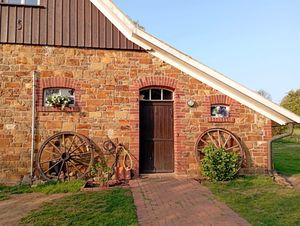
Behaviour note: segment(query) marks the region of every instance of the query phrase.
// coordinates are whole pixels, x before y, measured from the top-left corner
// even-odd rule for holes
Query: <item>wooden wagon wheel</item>
[[[240,141],[234,134],[227,130],[218,128],[214,128],[206,131],[202,134],[200,136],[196,144],[196,156],[198,161],[202,160],[204,156],[203,150],[205,146],[211,144],[218,148],[224,148],[226,151],[238,153],[242,158],[242,162],[244,162],[245,158],[245,154],[243,150],[242,145]]]
[[[90,142],[88,138],[73,132],[60,132],[48,138],[42,145],[39,150],[38,155],[37,162],[37,166],[43,178],[47,180],[63,181],[68,180],[82,178],[88,174],[93,163],[93,149]]]

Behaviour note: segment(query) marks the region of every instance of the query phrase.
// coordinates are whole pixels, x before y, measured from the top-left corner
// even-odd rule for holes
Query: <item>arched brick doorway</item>
[[[139,174],[140,172],[139,166],[140,166],[140,108],[140,101],[139,99],[140,91],[146,88],[151,87],[158,87],[168,89],[173,91],[173,117],[174,121],[173,125],[174,145],[174,172],[177,174],[181,174],[185,173],[184,167],[186,164],[185,159],[180,157],[181,152],[184,148],[183,142],[184,138],[181,132],[183,125],[181,119],[184,115],[184,111],[181,110],[185,104],[184,98],[182,100],[183,92],[181,86],[178,86],[178,81],[173,78],[162,76],[151,76],[138,79],[130,86],[130,90],[132,95],[132,107],[130,111],[130,123],[131,127],[130,136],[131,136],[130,143],[130,148],[131,152],[135,157],[135,162],[134,166],[137,170],[136,173]]]
[[[140,93],[140,140],[140,151],[139,156],[140,162],[139,167],[141,173],[169,173],[174,172],[174,121],[173,98],[173,91],[168,89],[157,87],[150,87],[141,90]]]

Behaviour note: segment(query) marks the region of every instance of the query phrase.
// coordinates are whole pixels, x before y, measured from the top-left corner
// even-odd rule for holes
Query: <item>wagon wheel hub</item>
[[[71,155],[67,152],[66,152],[62,154],[61,157],[64,161],[69,161],[71,157]]]

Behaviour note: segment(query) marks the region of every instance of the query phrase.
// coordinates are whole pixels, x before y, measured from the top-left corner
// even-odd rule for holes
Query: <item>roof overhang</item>
[[[244,105],[272,120],[280,125],[284,125],[288,123],[300,123],[300,117],[293,113],[263,97],[257,93],[234,81],[220,73],[201,63],[172,47],[146,32],[138,28],[111,0],[90,0],[129,40],[140,46],[153,55],[200,81],[215,89],[232,98]]]

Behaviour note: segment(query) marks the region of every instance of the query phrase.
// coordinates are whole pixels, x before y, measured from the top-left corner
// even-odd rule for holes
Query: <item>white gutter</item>
[[[35,96],[36,90],[36,81],[37,71],[33,71],[32,78],[32,118],[31,135],[32,133],[31,142],[31,162],[30,173],[30,177],[33,178],[34,170],[33,171],[34,165],[34,159],[35,141],[35,120],[36,110],[35,112],[36,104],[36,94]]]

